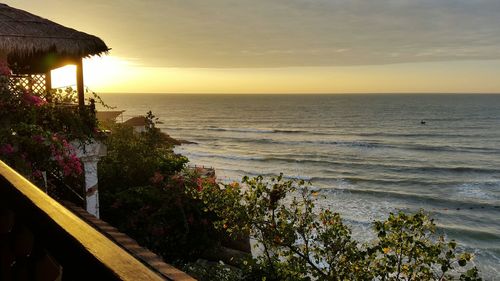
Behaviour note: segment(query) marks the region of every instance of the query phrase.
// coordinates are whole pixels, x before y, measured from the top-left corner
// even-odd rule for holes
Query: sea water
[[[487,280],[500,276],[500,95],[264,95],[169,95],[109,94],[103,96],[106,102],[125,111],[123,119],[143,114],[151,109],[161,122],[158,126],[173,137],[197,143],[177,147],[176,151],[188,157],[191,164],[215,167],[219,179],[225,181],[240,180],[243,175],[276,175],[282,172],[286,177],[310,180],[314,189],[326,197],[319,202],[321,206],[341,213],[358,239],[370,239],[369,231],[374,220],[384,220],[390,212],[426,210],[435,218],[441,232],[451,239],[456,239],[462,248],[475,254],[477,264]]]

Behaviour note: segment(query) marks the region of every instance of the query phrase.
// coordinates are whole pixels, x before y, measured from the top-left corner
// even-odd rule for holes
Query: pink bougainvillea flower
[[[10,76],[12,72],[11,71],[11,70],[8,66],[7,62],[6,61],[0,60],[0,75],[5,76]]]
[[[80,160],[76,155],[74,147],[66,140],[55,134],[52,137],[52,141],[54,142],[51,146],[51,151],[53,159],[54,159],[63,172],[64,176],[77,176],[83,174],[83,169]]]
[[[179,175],[173,175],[171,178],[172,180],[178,184],[183,184],[184,182],[184,177]]]
[[[71,154],[65,159],[64,160],[62,164],[63,172],[65,176],[76,175],[81,175],[83,171],[81,163],[79,159],[75,154]]]
[[[203,182],[202,178],[198,178],[196,179],[197,189],[200,193],[201,192],[203,188]]]
[[[164,180],[164,176],[159,172],[155,172],[153,177],[150,178],[151,183],[156,184],[160,183]]]
[[[42,171],[41,171],[37,169],[35,169],[32,173],[32,174],[34,178],[39,178],[37,179],[43,178],[43,176]]]
[[[45,140],[46,139],[42,136],[40,135],[36,135],[32,136],[32,138],[35,142],[39,143],[43,143]]]
[[[211,185],[215,185],[216,183],[216,178],[214,177],[207,177],[206,179],[206,183]]]
[[[29,94],[30,93],[25,93],[24,98],[25,102],[27,103],[38,107],[43,105],[47,103],[45,100],[38,96]]]
[[[14,147],[10,144],[5,144],[0,147],[0,153],[4,155],[9,155],[13,153],[14,151]]]

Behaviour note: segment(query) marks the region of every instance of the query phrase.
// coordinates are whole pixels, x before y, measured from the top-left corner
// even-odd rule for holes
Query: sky
[[[455,93],[500,93],[500,1],[496,0],[205,0],[52,0],[38,1],[16,0],[3,2],[62,24],[101,37],[112,49],[108,56],[85,62],[85,82],[95,92],[179,93]],[[61,77],[67,76],[71,69],[58,72]]]

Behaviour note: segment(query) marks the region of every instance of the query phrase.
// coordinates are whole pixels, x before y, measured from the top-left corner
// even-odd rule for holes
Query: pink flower
[[[150,178],[150,180],[153,184],[157,184],[160,183],[164,180],[164,176],[159,172],[155,172],[153,177]]]
[[[83,171],[81,163],[79,159],[75,154],[71,154],[60,164],[62,164],[63,172],[65,176],[76,175],[81,175]]]
[[[33,171],[32,174],[34,178],[39,178],[39,179],[43,177],[42,171],[41,171],[37,169]]]
[[[35,95],[31,95],[25,92],[24,99],[28,104],[31,104],[38,107],[43,105],[47,103],[47,102],[40,97]]]
[[[206,183],[211,185],[215,185],[216,183],[216,178],[214,177],[207,177],[206,179]]]
[[[52,156],[62,170],[65,177],[66,176],[77,176],[82,174],[83,170],[82,165],[79,159],[76,155],[75,150],[65,139],[62,139],[55,134],[52,137],[52,141],[57,142],[60,140],[60,144],[62,147],[58,146],[57,143],[52,144],[51,147]]]
[[[9,155],[13,153],[14,151],[14,147],[10,144],[5,144],[0,147],[0,153],[5,155]]]
[[[184,182],[184,177],[179,175],[173,175],[171,178],[175,183],[179,184],[183,184]]]
[[[11,71],[11,70],[8,66],[7,62],[6,61],[0,60],[0,75],[5,76],[10,76],[12,72]]]
[[[196,179],[197,189],[200,193],[201,192],[203,188],[203,182],[202,178],[198,178]]]
[[[36,135],[32,136],[32,139],[38,143],[42,143],[45,139],[43,136],[39,135]]]

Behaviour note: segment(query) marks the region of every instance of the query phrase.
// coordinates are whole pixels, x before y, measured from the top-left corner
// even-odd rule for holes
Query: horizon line
[[[262,93],[253,93],[249,92],[239,93],[219,92],[221,93],[213,92],[190,92],[186,93],[176,92],[103,92],[95,91],[101,94],[133,94],[156,95],[500,95],[500,92],[365,92],[343,93],[331,93],[323,92],[309,93],[305,92],[291,93]]]

